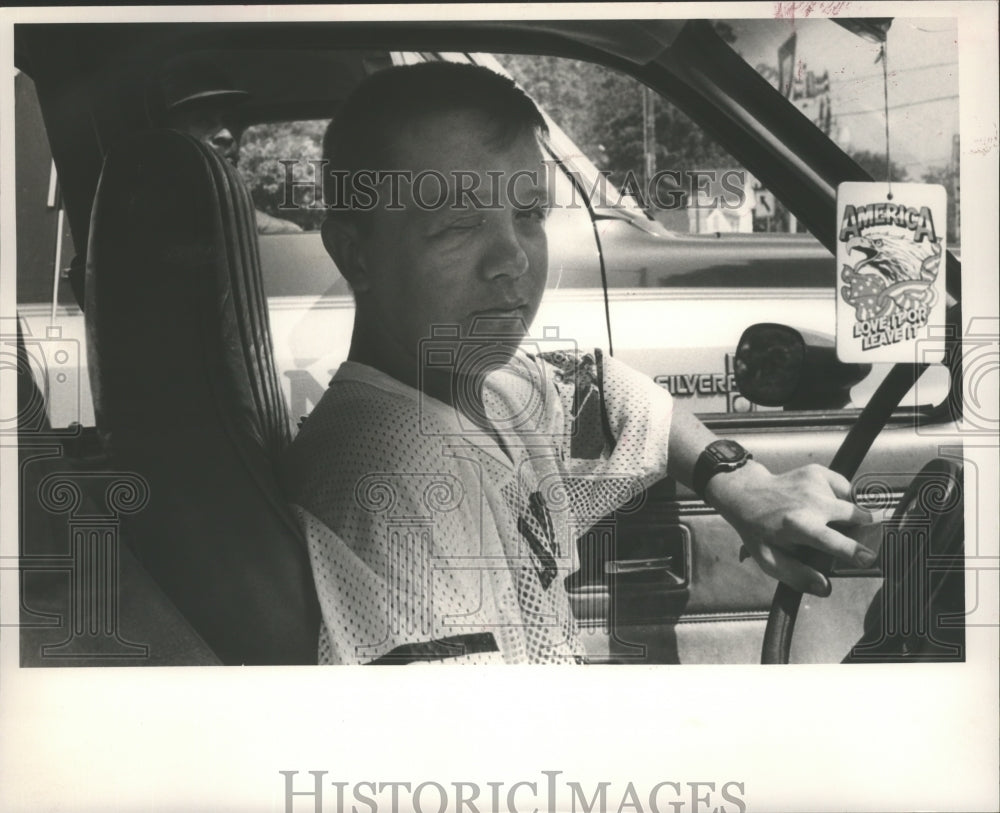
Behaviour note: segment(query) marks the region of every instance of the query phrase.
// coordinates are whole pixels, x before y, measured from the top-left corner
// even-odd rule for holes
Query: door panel
[[[647,490],[642,508],[600,524],[598,532],[581,540],[581,571],[567,582],[576,613],[586,631],[587,649],[595,659],[640,663],[758,663],[763,631],[776,584],[750,560],[739,562],[740,539],[723,519],[688,490],[668,479]],[[864,614],[881,582],[877,571],[845,571],[834,580],[833,595],[827,599],[805,596],[794,656],[803,662],[839,662],[861,635]],[[859,501],[870,507],[887,508],[896,503],[905,487],[926,462],[939,454],[937,440],[917,433],[911,425],[884,430],[876,442],[854,482],[860,487]],[[725,432],[748,448],[760,462],[776,473],[811,463],[829,463],[847,430],[789,426],[752,430],[752,415],[746,429]],[[882,536],[879,525],[857,534],[856,539],[877,551]],[[645,578],[623,578],[615,572],[653,561]],[[669,572],[656,567],[668,558],[674,563]]]

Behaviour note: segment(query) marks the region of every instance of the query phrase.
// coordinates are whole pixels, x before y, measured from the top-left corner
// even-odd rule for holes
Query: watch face
[[[717,440],[707,445],[695,464],[692,476],[692,485],[697,494],[704,499],[708,481],[718,473],[735,471],[743,466],[752,458],[751,454],[738,443],[730,440]]]
[[[748,455],[747,451],[739,444],[733,441],[727,440],[720,440],[710,444],[707,448],[715,459],[720,463],[738,463],[744,461]]]

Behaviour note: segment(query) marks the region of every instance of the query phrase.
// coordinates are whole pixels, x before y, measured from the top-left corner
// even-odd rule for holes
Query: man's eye
[[[547,218],[549,211],[548,207],[542,206],[533,206],[519,211],[517,216],[523,220],[538,222],[544,222]]]
[[[485,221],[485,216],[478,214],[460,218],[448,224],[444,231],[466,231],[475,229],[483,225]]]

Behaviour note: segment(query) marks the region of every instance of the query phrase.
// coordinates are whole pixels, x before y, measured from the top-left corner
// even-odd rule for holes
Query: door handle
[[[665,572],[671,572],[674,559],[673,555],[663,557],[654,557],[638,559],[632,559],[617,561],[610,561],[605,563],[605,573],[610,576],[616,576]]]
[[[603,567],[608,583],[616,582],[620,585],[640,585],[661,590],[678,590],[687,588],[690,582],[691,558],[690,531],[684,526],[672,526],[667,551],[651,556],[606,560]]]

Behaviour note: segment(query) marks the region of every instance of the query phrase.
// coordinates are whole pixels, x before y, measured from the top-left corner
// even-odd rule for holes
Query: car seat
[[[117,530],[117,510],[109,511],[108,499],[127,510],[132,494],[121,472],[109,471],[105,458],[89,442],[91,433],[77,424],[54,429],[48,418],[48,369],[30,352],[20,318],[14,337],[0,335],[7,366],[17,366],[17,436],[18,446],[20,607],[18,629],[21,667],[163,666],[176,664],[209,665],[220,661],[126,548],[122,548]],[[8,353],[11,337],[16,347],[14,358]]]
[[[263,290],[252,200],[237,172],[196,139],[174,131],[156,130],[134,134],[114,146],[106,156],[92,212],[85,286],[88,357],[97,426],[114,467],[141,475],[150,490],[147,507],[122,520],[122,537],[142,564],[224,664],[315,664],[320,616],[306,546],[279,486],[274,465],[292,433],[273,358],[266,297]]]

